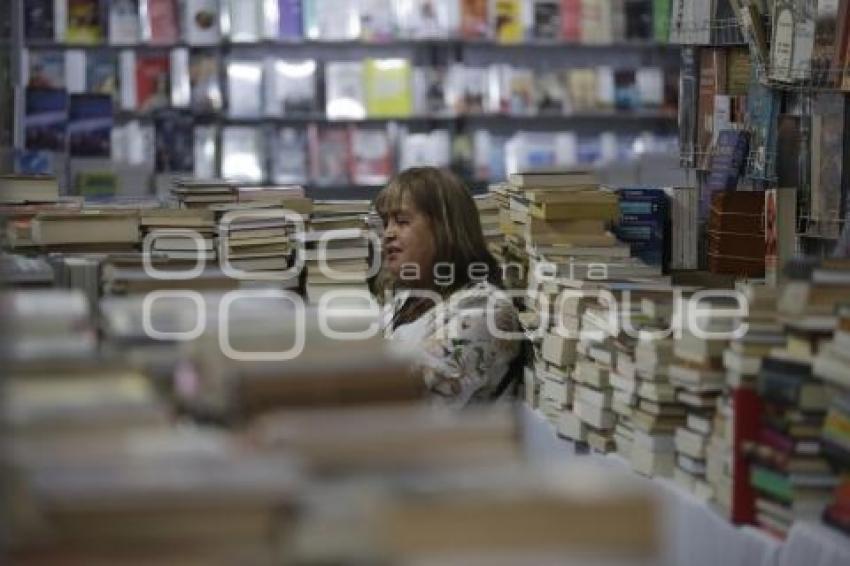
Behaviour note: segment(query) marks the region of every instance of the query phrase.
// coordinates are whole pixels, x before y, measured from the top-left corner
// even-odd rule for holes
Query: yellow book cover
[[[94,44],[102,42],[104,38],[103,29],[103,13],[97,0],[69,0],[67,8],[67,24],[66,39],[67,43]]]
[[[601,203],[550,203],[532,204],[530,208],[531,216],[547,220],[594,219],[613,221],[619,219],[619,207],[616,202],[611,204]]]
[[[517,43],[523,41],[522,8],[521,0],[496,0],[494,12],[496,36],[498,42],[505,43]]]
[[[412,112],[411,69],[409,61],[404,59],[368,59],[365,66],[365,78],[367,113],[369,117],[398,117],[409,116]]]

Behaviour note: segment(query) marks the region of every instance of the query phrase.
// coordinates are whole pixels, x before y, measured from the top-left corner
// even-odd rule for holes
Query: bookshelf
[[[258,160],[265,164],[264,184],[276,184],[268,164],[275,157],[274,139],[283,128],[301,133],[311,128],[387,128],[390,143],[390,174],[399,168],[406,136],[446,131],[450,146],[447,158],[437,146],[438,158],[429,160],[448,167],[459,161],[453,150],[458,143],[468,145],[478,132],[486,132],[494,141],[476,154],[490,172],[493,159],[496,173],[480,173],[482,166],[466,164],[458,170],[480,172],[466,178],[475,185],[503,179],[504,142],[518,132],[571,133],[587,144],[598,145],[600,132],[615,134],[624,147],[647,132],[671,140],[676,130],[675,100],[669,86],[677,72],[677,49],[651,33],[638,38],[632,30],[600,41],[599,37],[583,40],[533,37],[529,27],[519,42],[460,36],[460,28],[441,37],[384,37],[359,39],[269,38],[262,33],[251,41],[236,41],[223,32],[215,42],[194,43],[181,34],[178,41],[110,44],[108,28],[100,41],[89,43],[28,38],[24,0],[13,0],[13,23],[18,32],[14,44],[19,48],[14,82],[18,101],[14,111],[15,149],[27,149],[26,116],[28,58],[57,55],[66,60],[73,55],[86,70],[93,59],[114,60],[116,86],[111,117],[113,131],[129,124],[154,140],[144,143],[168,143],[158,139],[159,124],[173,113],[185,121],[171,135],[197,140],[197,127],[215,130],[216,163],[176,173],[199,176],[199,170],[222,174],[222,132],[230,127],[255,128],[267,154]],[[494,108],[457,107],[441,112],[422,111],[417,107],[401,115],[329,117],[324,111],[329,96],[327,63],[339,61],[367,61],[371,58],[398,58],[407,61],[413,106],[418,106],[415,73],[420,69],[471,68],[484,77],[479,87],[499,79],[502,92],[500,101],[480,103]],[[217,85],[222,101],[215,110],[198,112],[184,100],[180,105],[168,104],[153,111],[142,111],[122,99],[122,57],[132,55],[138,76],[140,59],[163,57],[173,59],[176,53],[192,64],[203,55],[214,59]],[[314,111],[271,115],[264,109],[254,115],[232,115],[227,66],[233,60],[263,63],[267,60],[296,61],[312,60],[316,62]],[[521,102],[532,107],[515,113],[503,105],[512,103],[512,81],[531,80],[533,89],[540,89],[541,75],[557,73],[565,96],[570,96],[567,73],[572,69],[599,69],[610,73],[611,95],[597,107],[563,108],[559,111],[539,110],[535,100]],[[626,95],[626,101],[615,100],[614,73],[634,73],[645,68],[660,70],[659,101],[644,103],[633,94]],[[77,184],[68,147],[54,159],[30,160],[43,167],[55,168],[68,194],[86,194]],[[159,171],[160,165],[144,162],[151,177],[174,170]],[[265,66],[259,95],[268,89]],[[228,27],[224,15],[227,2],[221,3],[222,29]],[[442,93],[447,105],[449,96],[466,96],[464,92]],[[312,173],[302,181],[305,186],[315,185]],[[89,92],[90,85],[73,87],[75,92]],[[131,145],[122,135],[111,143]],[[515,71],[532,73],[517,80]],[[496,79],[495,67],[502,66],[500,78]],[[115,168],[126,169],[124,162],[116,162]],[[595,148],[582,155],[599,155]],[[191,142],[169,143],[174,148]],[[444,76],[442,88],[450,88]],[[195,71],[183,68],[184,75]],[[653,2],[645,1],[647,11]],[[191,82],[185,75],[179,80]]]

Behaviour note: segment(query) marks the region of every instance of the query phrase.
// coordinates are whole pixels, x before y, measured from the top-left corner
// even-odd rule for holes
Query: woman
[[[383,221],[382,271],[377,288],[388,304],[386,331],[389,338],[414,343],[419,354],[416,364],[434,400],[455,407],[499,397],[506,391],[518,369],[520,346],[517,314],[510,299],[499,288],[500,273],[498,264],[486,248],[476,205],[468,191],[455,175],[433,167],[419,167],[400,172],[377,197],[376,208]]]

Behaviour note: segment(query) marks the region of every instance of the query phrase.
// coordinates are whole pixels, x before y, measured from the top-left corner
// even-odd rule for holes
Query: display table
[[[797,522],[784,542],[754,527],[733,525],[710,506],[679,486],[671,480],[660,478],[643,478],[660,497],[663,508],[663,564],[668,565],[707,566],[850,566],[850,538],[821,523]],[[525,442],[528,456],[535,461],[554,462],[576,457],[593,458],[607,466],[617,467],[632,473],[627,462],[615,455],[578,454],[572,442],[558,437],[553,426],[539,413],[525,408],[522,415]]]

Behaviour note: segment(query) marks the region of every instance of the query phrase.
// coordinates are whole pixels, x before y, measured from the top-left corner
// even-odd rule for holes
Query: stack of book
[[[82,200],[75,198],[60,198],[58,184],[54,177],[35,176],[1,175],[0,180],[0,220],[4,226],[3,245],[11,249],[27,249],[35,245],[32,239],[31,228],[32,218],[40,212],[49,212],[76,211],[82,207]]]
[[[303,234],[297,235],[307,273],[306,282],[307,295],[310,302],[318,302],[324,294],[339,291],[369,292],[367,281],[370,269],[370,241],[368,236],[366,219],[370,206],[368,201],[315,201],[309,230]]]
[[[533,379],[538,390],[539,408],[548,419],[558,427],[559,435],[576,440],[582,440],[563,419],[564,413],[570,410],[574,401],[574,386],[571,375],[576,359],[577,332],[571,332],[565,321],[561,319],[560,324],[554,321],[543,335],[542,340],[535,353],[535,363]],[[564,318],[570,316],[565,314]]]
[[[219,180],[205,180],[184,179],[176,181],[170,192],[175,196],[181,207],[188,208],[207,208],[212,205],[233,203],[237,201],[236,188],[227,181]]]
[[[829,406],[821,435],[821,447],[825,457],[832,463],[842,479],[823,515],[824,521],[847,533],[850,533],[850,484],[848,472],[850,468],[850,309],[842,307],[839,312],[839,318],[832,341],[822,349],[814,360],[813,369],[814,375],[823,380],[828,389],[830,400]]]
[[[712,498],[712,487],[706,480],[706,456],[717,402],[727,379],[722,364],[722,358],[729,341],[724,338],[710,339],[695,334],[696,329],[683,329],[680,339],[675,340],[674,351],[675,359],[669,370],[671,384],[675,385],[677,408],[686,418],[685,424],[676,429],[674,438],[677,457],[674,480],[701,499],[708,500]],[[721,323],[709,315],[702,319],[697,319],[701,331],[721,335],[732,333],[730,325]]]
[[[212,211],[201,209],[169,208],[158,208],[141,211],[140,220],[144,251],[163,256],[171,260],[185,260],[191,262],[208,262],[217,259],[214,246],[215,222]]]
[[[759,375],[759,392],[762,402],[762,411],[756,441],[749,447],[750,467],[750,482],[755,493],[756,523],[768,532],[784,537],[795,520],[819,518],[838,481],[824,457],[821,445],[821,436],[829,400],[824,384],[813,376],[811,358],[795,356],[787,350],[776,349],[763,359]]]
[[[706,479],[711,486],[715,502],[726,516],[737,523],[752,521],[752,494],[749,488],[748,462],[743,450],[746,444],[755,440],[757,429],[758,408],[756,392],[762,359],[774,348],[782,347],[786,341],[784,330],[778,319],[777,302],[778,290],[761,284],[747,283],[738,285],[737,289],[747,301],[747,314],[736,321],[737,324],[747,324],[747,332],[738,338],[733,337],[723,355],[723,365],[726,377],[725,385],[718,400],[706,454]]]
[[[290,235],[294,218],[287,216],[283,208],[273,202],[255,202],[215,205],[211,207],[217,216],[217,229],[220,266],[226,272],[232,272],[234,277],[241,279],[282,279],[291,264]],[[295,280],[297,277],[284,277]]]
[[[675,404],[675,389],[669,381],[669,369],[673,359],[674,342],[672,338],[647,334],[641,336],[635,350],[635,359],[638,405],[633,409],[631,417],[633,432],[630,461],[633,469],[642,475],[670,477],[675,467],[674,435],[676,428],[685,423],[685,417]],[[669,407],[674,407],[671,413]]]
[[[499,214],[499,204],[493,193],[488,193],[481,195],[476,195],[474,199],[479,213],[479,217],[483,234],[489,250],[495,248],[500,251],[501,246],[504,237],[500,229]]]
[[[716,193],[712,198],[711,209],[708,230],[708,266],[710,272],[750,277],[763,277],[765,272],[765,249],[764,194],[758,191],[748,192],[725,191]]]

